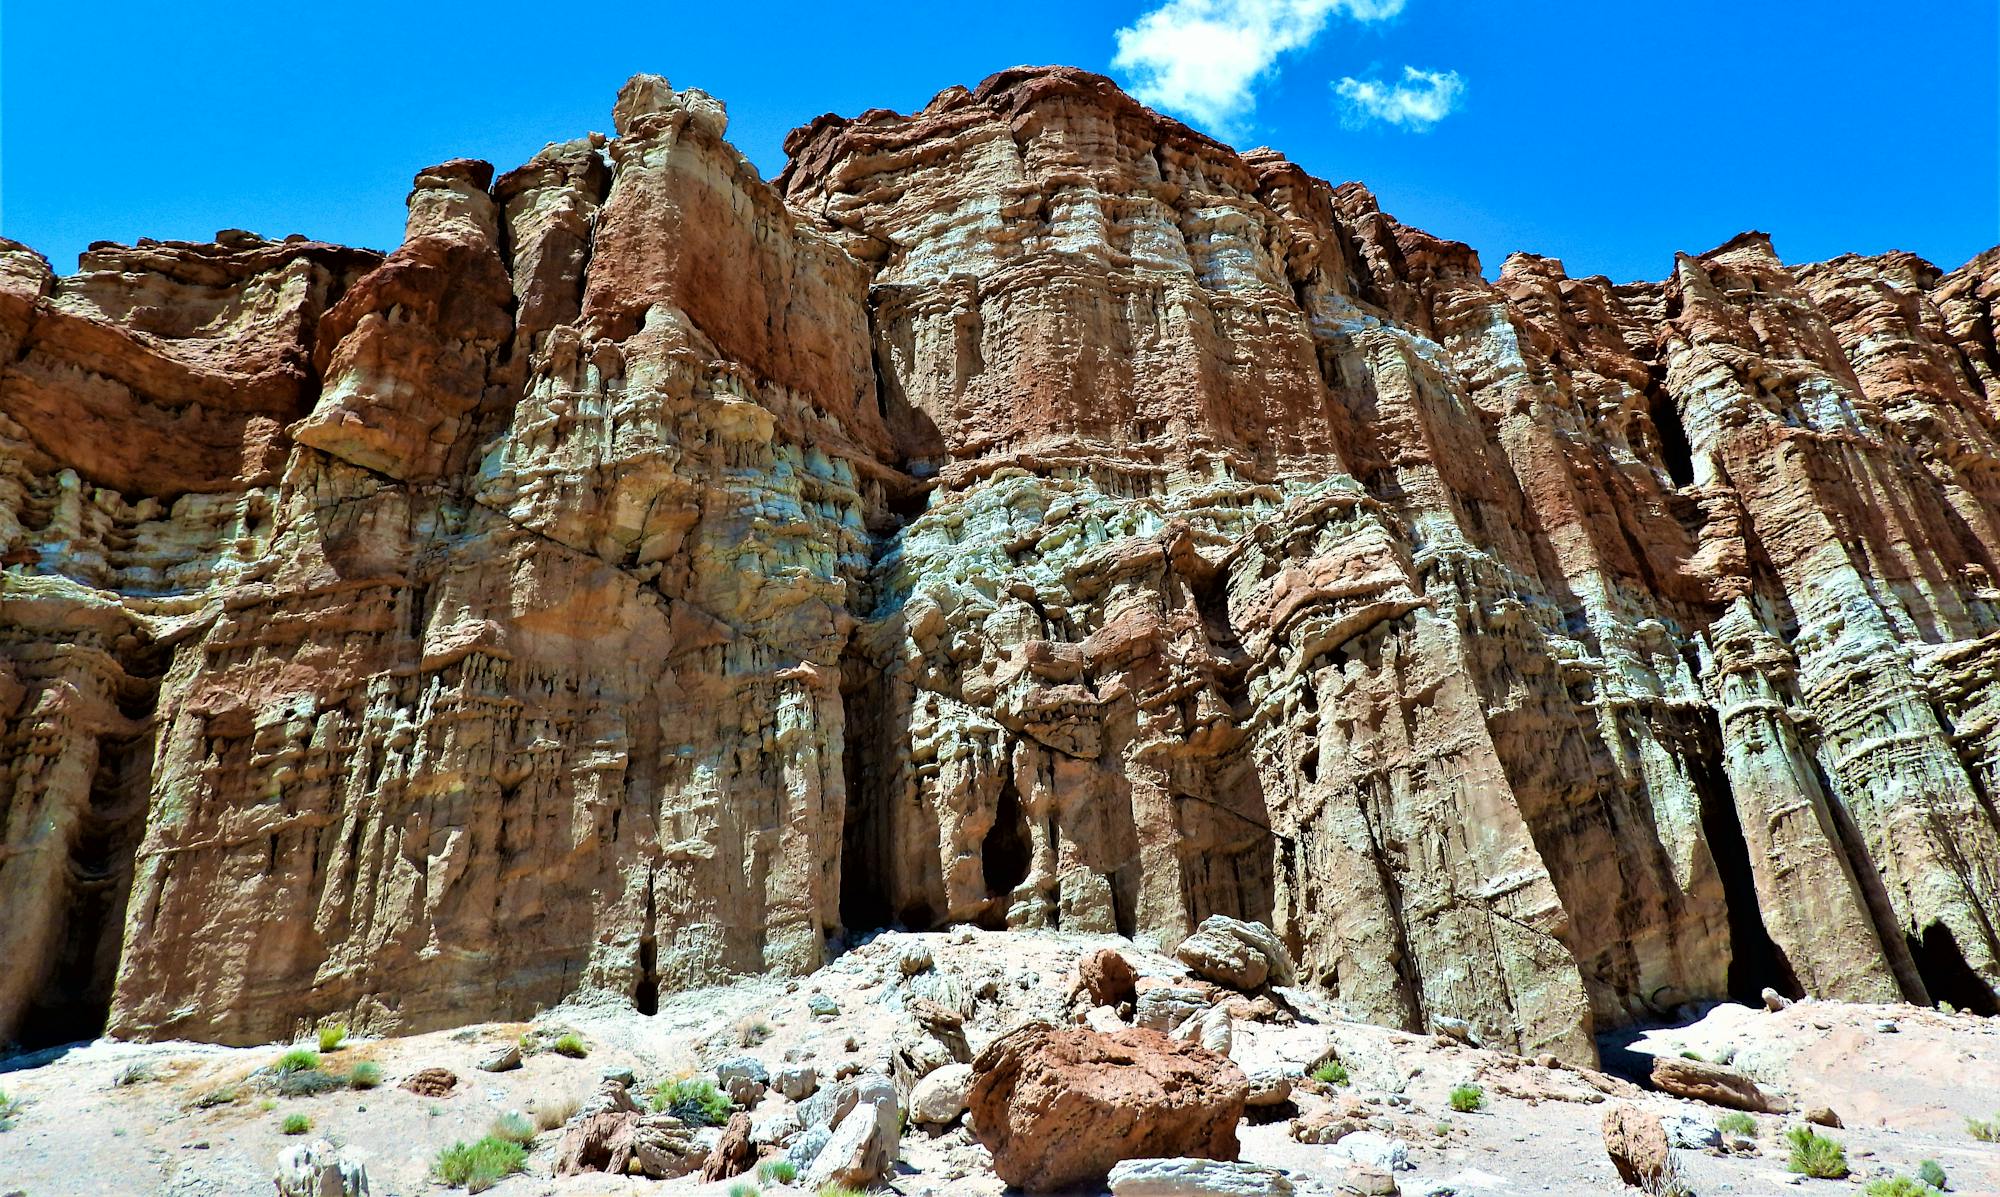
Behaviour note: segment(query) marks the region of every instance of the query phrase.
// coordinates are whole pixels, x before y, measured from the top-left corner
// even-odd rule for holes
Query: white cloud
[[[1184,115],[1218,132],[1233,132],[1254,107],[1254,85],[1272,70],[1279,55],[1307,46],[1337,12],[1359,21],[1383,20],[1399,13],[1407,0],[1168,0],[1164,5],[1142,15],[1133,25],[1116,31],[1117,52],[1112,65],[1132,79],[1131,91],[1140,101]]]
[[[1332,85],[1342,100],[1345,122],[1352,126],[1377,120],[1420,132],[1426,131],[1454,110],[1465,90],[1465,83],[1455,71],[1430,72],[1405,65],[1402,80],[1392,85],[1378,80],[1344,77]]]

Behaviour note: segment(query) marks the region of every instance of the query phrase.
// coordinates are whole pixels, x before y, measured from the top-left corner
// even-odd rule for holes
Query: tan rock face
[[[1933,998],[1991,1011],[2000,970],[2000,840],[1989,773],[2000,752],[1998,250],[1948,274],[1905,254],[1787,267],[1757,234],[1676,262],[1666,282],[1616,286],[1517,255],[1488,283],[1470,249],[1399,226],[1357,184],[1330,188],[1266,149],[1238,155],[1076,70],[1023,68],[941,93],[921,113],[822,118],[790,139],[791,167],[768,185],[729,144],[720,103],[642,75],[617,100],[614,132],[552,145],[507,175],[464,160],[418,173],[405,243],[390,255],[254,237],[93,249],[66,279],[23,246],[0,245],[0,960],[0,1043],[96,1033],[262,1042],[329,1014],[383,1029],[522,1015],[587,989],[634,1001],[735,973],[815,968],[833,937],[889,923],[1062,927],[1175,945],[1213,915],[1271,925],[1298,973],[1357,1015],[1420,1030],[1464,1018],[1481,1043],[1589,1062],[1592,1031],[1711,997]]]

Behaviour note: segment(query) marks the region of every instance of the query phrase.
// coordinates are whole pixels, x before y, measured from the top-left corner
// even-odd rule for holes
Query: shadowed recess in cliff
[[[1783,950],[1772,939],[1762,918],[1749,851],[1728,777],[1721,763],[1722,739],[1714,711],[1702,710],[1688,746],[1687,763],[1698,793],[1702,830],[1723,887],[1730,932],[1731,954],[1727,974],[1728,996],[1747,1005],[1758,1005],[1765,987],[1792,999],[1805,995]]]

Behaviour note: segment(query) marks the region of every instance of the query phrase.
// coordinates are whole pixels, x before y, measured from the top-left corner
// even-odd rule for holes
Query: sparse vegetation
[[[797,1168],[787,1160],[767,1160],[759,1166],[757,1173],[759,1180],[766,1184],[790,1184],[797,1176]]]
[[[758,1189],[755,1185],[745,1182],[738,1182],[731,1185],[727,1192],[729,1197],[757,1197]]]
[[[209,1109],[225,1105],[233,1104],[239,1100],[239,1093],[234,1088],[223,1087],[202,1095],[195,1103],[195,1109]]]
[[[0,1132],[11,1130],[22,1111],[24,1104],[24,1100],[11,1097],[4,1091],[0,1091]]]
[[[345,1024],[336,1023],[320,1027],[317,1032],[318,1050],[323,1053],[329,1053],[339,1049],[344,1044],[349,1031]]]
[[[1479,1086],[1471,1084],[1460,1084],[1451,1090],[1448,1097],[1448,1105],[1454,1112],[1461,1113],[1475,1112],[1485,1107],[1486,1099],[1483,1089]]]
[[[533,1108],[534,1121],[537,1129],[543,1131],[552,1130],[564,1125],[575,1115],[581,1104],[579,1099],[573,1096],[559,1096],[544,1100],[538,1099]]]
[[[747,1047],[754,1047],[762,1044],[772,1036],[773,1031],[770,1025],[760,1018],[748,1017],[735,1024],[735,1037],[740,1046]]]
[[[1664,1166],[1658,1171],[1646,1176],[1640,1187],[1646,1197],[1696,1197],[1682,1169],[1679,1156],[1669,1150],[1666,1156]]]
[[[1756,1121],[1750,1114],[1740,1111],[1732,1111],[1721,1116],[1716,1122],[1717,1128],[1722,1133],[1754,1138],[1758,1129]]]
[[[1917,1175],[1920,1180],[1938,1190],[1944,1190],[1948,1188],[1946,1173],[1935,1159],[1924,1159],[1919,1164]]]
[[[2000,1142],[2000,1115],[1993,1119],[1985,1120],[1967,1118],[1966,1123],[1968,1133],[1976,1140],[1983,1142]]]
[[[144,1062],[136,1062],[123,1067],[114,1079],[114,1084],[119,1087],[125,1087],[155,1080],[157,1076],[151,1064]]]
[[[840,1185],[829,1183],[817,1190],[816,1197],[865,1197],[860,1191]]]
[[[297,1048],[285,1052],[273,1066],[273,1070],[280,1074],[319,1070],[322,1065],[322,1059],[319,1054],[309,1049]]]
[[[342,1088],[343,1080],[315,1068],[299,1070],[280,1072],[275,1079],[274,1087],[280,1096],[289,1097],[312,1096]]]
[[[680,1080],[659,1083],[651,1098],[654,1111],[668,1113],[690,1125],[715,1126],[725,1124],[735,1104],[710,1081],[698,1078],[686,1078]]]
[[[440,1153],[434,1166],[434,1174],[448,1186],[465,1188],[469,1192],[480,1192],[491,1187],[502,1179],[524,1168],[527,1153],[520,1144],[489,1136],[469,1144],[462,1142],[455,1143]]]
[[[538,1132],[535,1124],[524,1115],[518,1112],[508,1112],[496,1119],[489,1132],[490,1137],[524,1145],[532,1141]]]
[[[379,1064],[373,1061],[362,1061],[355,1064],[347,1075],[347,1083],[352,1089],[363,1090],[377,1088],[382,1082],[382,1070]]]
[[[1324,1085],[1337,1086],[1346,1086],[1350,1081],[1350,1075],[1344,1064],[1337,1060],[1333,1060],[1321,1065],[1311,1073],[1312,1079]]]
[[[1684,1050],[1679,1053],[1679,1057],[1699,1062],[1705,1062],[1704,1058],[1699,1052],[1692,1050]]]
[[[1864,1197],[1934,1197],[1940,1190],[1917,1179],[1905,1176],[1898,1176],[1870,1181],[1863,1189]]]
[[[589,1049],[578,1035],[571,1033],[565,1033],[556,1039],[550,1046],[550,1050],[566,1057],[580,1059],[588,1056]]]
[[[312,1119],[303,1113],[292,1113],[284,1117],[281,1124],[281,1132],[286,1135],[302,1135],[310,1131],[312,1127]]]
[[[1810,1177],[1825,1179],[1838,1179],[1846,1177],[1849,1172],[1843,1147],[1835,1140],[1818,1134],[1807,1127],[1801,1126],[1788,1131],[1785,1137],[1791,1148],[1787,1166],[1789,1171]]]

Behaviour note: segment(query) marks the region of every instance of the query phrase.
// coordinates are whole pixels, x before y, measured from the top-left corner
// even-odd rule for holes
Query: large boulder
[[[748,1171],[757,1158],[757,1154],[751,1143],[751,1118],[748,1113],[740,1110],[732,1114],[721,1138],[710,1152],[702,1168],[701,1179],[704,1183],[713,1183],[728,1179]]]
[[[926,1125],[950,1125],[966,1112],[973,1071],[970,1064],[951,1064],[938,1069],[919,1082],[912,1093],[909,1105],[910,1121]]]
[[[976,1135],[992,1154],[995,1173],[1005,1182],[1035,1192],[1104,1182],[1113,1166],[1128,1159],[1184,1157],[1234,1161],[1240,1151],[1235,1128],[1244,1108],[1249,1084],[1241,1069],[1227,1058],[1150,1030],[1136,1028],[1107,1034],[1081,1027],[1061,1028],[1031,1022],[996,1039],[974,1061],[969,1107]]]
[[[1113,1197],[1292,1197],[1295,1188],[1282,1169],[1254,1163],[1217,1161],[1205,1159],[1172,1158],[1125,1160],[1111,1169],[1108,1179]]]
[[[1602,1135],[1605,1148],[1620,1176],[1627,1185],[1646,1185],[1662,1175],[1669,1166],[1670,1148],[1667,1133],[1660,1117],[1634,1105],[1619,1103],[1608,1108],[1602,1121]]]
[[[1790,1107],[1783,1098],[1766,1092],[1747,1076],[1730,1068],[1704,1061],[1675,1056],[1656,1057],[1651,1070],[1651,1082],[1655,1088],[1675,1096],[1755,1113],[1787,1113]]]
[[[1289,952],[1270,927],[1213,914],[1176,948],[1175,955],[1200,977],[1243,990],[1255,989],[1268,981],[1287,986],[1296,980]]]
[[[695,1131],[669,1115],[608,1111],[581,1116],[568,1125],[555,1153],[554,1172],[559,1178],[597,1171],[621,1176],[634,1171],[653,1179],[669,1179],[685,1175],[704,1165],[709,1153]]]
[[[862,1190],[886,1174],[897,1156],[902,1127],[902,1111],[893,1082],[880,1074],[865,1074],[854,1081],[855,1102],[852,1108],[834,1124],[825,1142],[803,1170],[804,1188],[815,1190],[830,1185]]]
[[[365,1166],[338,1150],[330,1141],[320,1139],[287,1148],[279,1153],[274,1180],[278,1197],[368,1197],[370,1186]]]
[[[1122,1004],[1135,1000],[1137,975],[1130,963],[1116,949],[1102,948],[1081,958],[1077,966],[1078,977],[1077,988],[1089,998],[1090,1005],[1116,1008]]]

